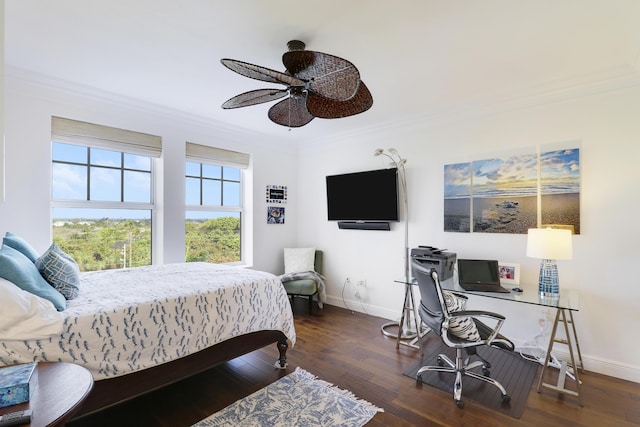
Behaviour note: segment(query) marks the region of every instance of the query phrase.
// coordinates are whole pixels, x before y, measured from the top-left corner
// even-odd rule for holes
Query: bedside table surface
[[[62,362],[58,363],[39,362],[37,369],[37,384],[30,401],[21,404],[0,408],[0,415],[21,410],[29,409],[33,411],[31,422],[32,426],[43,426],[56,425],[69,419],[75,412],[90,392],[93,386],[93,379],[91,373],[85,368],[75,364]]]

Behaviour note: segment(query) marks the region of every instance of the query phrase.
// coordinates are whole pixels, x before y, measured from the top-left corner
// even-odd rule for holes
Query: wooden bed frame
[[[140,371],[113,378],[96,381],[89,395],[79,408],[73,419],[79,418],[147,393],[204,371],[222,363],[274,343],[277,344],[279,355],[275,367],[282,369],[286,368],[286,352],[288,348],[287,338],[281,331],[271,330],[265,330],[251,333],[233,338],[185,357]]]

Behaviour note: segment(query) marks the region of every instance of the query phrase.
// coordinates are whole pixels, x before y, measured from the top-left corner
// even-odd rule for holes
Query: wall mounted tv
[[[392,168],[326,176],[327,203],[328,221],[344,221],[337,224],[342,228],[377,229],[389,230],[389,221],[399,221],[397,168]]]

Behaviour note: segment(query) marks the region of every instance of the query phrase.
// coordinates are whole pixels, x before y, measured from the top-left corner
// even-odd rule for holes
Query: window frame
[[[151,265],[155,264],[160,257],[158,244],[160,229],[158,218],[157,198],[158,190],[158,171],[162,170],[159,166],[162,144],[161,138],[157,136],[52,116],[52,132],[50,141],[50,217],[51,231],[53,235],[54,209],[119,210],[142,210],[150,212],[151,230]],[[86,199],[82,200],[74,199],[54,199],[53,190],[53,179],[54,167],[56,163],[87,167],[87,180]],[[131,202],[124,201],[125,171],[141,171],[136,169],[125,167],[124,157],[123,153],[140,156],[150,157],[149,174],[150,193],[148,202]],[[120,171],[120,201],[90,200],[90,171],[91,167],[97,167]],[[88,149],[86,162],[82,163],[54,160],[53,149],[55,143],[85,147]],[[120,153],[121,166],[117,167],[91,164],[90,149],[108,150]]]
[[[87,161],[83,163],[73,161],[55,160],[51,155],[52,173],[53,178],[53,164],[60,164],[86,167],[87,173],[87,177],[86,198],[82,200],[78,199],[55,199],[53,195],[53,180],[51,198],[52,202],[91,202],[91,204],[103,202],[115,204],[118,206],[133,204],[155,206],[154,199],[154,170],[155,166],[154,158],[150,156],[144,156],[149,158],[150,162],[149,170],[131,168],[125,166],[125,154],[141,156],[143,155],[128,152],[117,149],[108,150],[119,154],[120,160],[120,166],[103,165],[91,162],[91,149],[106,150],[101,147],[95,147],[88,145],[81,145],[58,141],[51,139],[52,149],[55,143],[77,146],[87,148]],[[112,201],[91,199],[91,177],[93,168],[115,171],[119,171],[120,187],[120,201]],[[148,173],[150,185],[149,202],[141,202],[125,201],[125,172],[135,172]]]
[[[186,154],[184,162],[184,186],[185,190],[184,201],[185,205],[184,214],[185,226],[187,219],[187,212],[207,212],[222,213],[226,212],[239,213],[240,223],[240,260],[224,264],[246,266],[251,264],[249,247],[251,247],[252,229],[250,224],[253,218],[248,209],[251,204],[249,199],[250,195],[248,190],[249,164],[249,155],[224,149],[186,142]],[[239,182],[239,206],[224,206],[224,192],[220,196],[221,205],[203,205],[202,183],[204,178],[202,171],[204,164],[221,167],[221,189],[224,182]],[[199,178],[199,205],[187,204],[186,178]],[[224,167],[238,169],[240,174],[239,181],[234,179],[224,180]],[[187,175],[187,163],[194,163],[199,164],[200,176]],[[185,262],[186,260],[186,240],[185,242]]]

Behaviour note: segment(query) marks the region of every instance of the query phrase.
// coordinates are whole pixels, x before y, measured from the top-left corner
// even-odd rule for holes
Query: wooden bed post
[[[275,366],[280,369],[286,369],[287,365],[287,360],[286,353],[288,349],[288,343],[286,337],[282,336],[277,342],[277,346],[279,353],[279,358]]]

